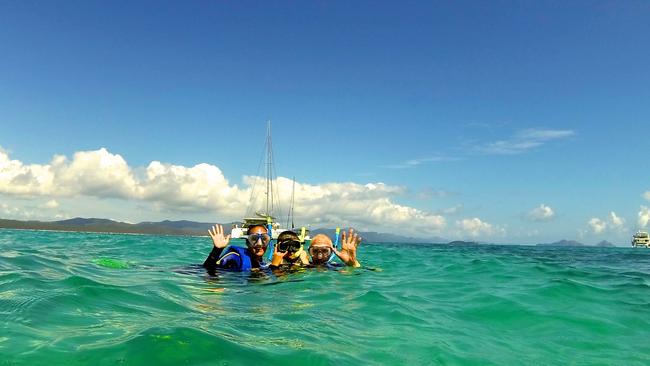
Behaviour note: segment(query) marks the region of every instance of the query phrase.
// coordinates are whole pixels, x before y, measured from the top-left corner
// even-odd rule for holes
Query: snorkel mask
[[[277,243],[278,247],[278,251],[285,252],[293,252],[291,253],[297,252],[301,249],[302,245],[299,241],[288,239],[290,240],[285,240]]]
[[[257,249],[261,248],[266,249],[270,241],[270,237],[268,234],[264,233],[254,233],[247,236],[247,245],[248,247]]]
[[[299,257],[303,252],[302,244],[300,241],[289,239],[282,241],[277,243],[278,251],[283,252],[287,252],[290,259],[295,259]]]
[[[323,264],[328,262],[333,252],[332,248],[327,246],[310,246],[309,253],[312,257],[312,261],[316,264]]]

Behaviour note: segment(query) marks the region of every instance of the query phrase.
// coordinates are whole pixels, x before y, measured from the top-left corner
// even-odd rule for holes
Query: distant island
[[[538,246],[547,246],[566,247],[570,247],[591,246],[574,240],[568,240],[564,239],[559,241],[551,243],[535,244]],[[604,240],[592,246],[603,247],[615,247],[615,245],[608,241]]]
[[[448,245],[463,246],[468,246],[479,245],[479,243],[474,241],[452,241],[448,243]]]
[[[135,224],[120,222],[107,219],[93,218],[74,218],[66,220],[46,222],[47,221],[24,221],[0,219],[0,228],[43,230],[115,233],[140,234],[165,235],[183,235],[190,236],[207,235],[207,230],[214,224],[196,222],[183,220],[179,221],[143,222]],[[224,224],[230,231],[231,224]]]
[[[56,221],[27,221],[0,219],[0,229],[52,230],[57,231],[113,233],[161,235],[198,236],[207,236],[207,230],[215,224],[182,220],[175,221],[167,220],[156,222],[142,222],[134,224],[99,218],[78,218]],[[442,244],[454,246],[471,246],[488,244],[483,242],[457,240],[453,241],[437,236],[422,238],[417,238],[389,233],[372,232],[359,232],[365,242],[378,243],[436,244]],[[556,242],[537,244],[535,245],[540,246],[572,247],[579,246],[589,246],[577,241],[564,239]],[[335,228],[321,228],[310,230],[311,236],[322,233],[334,238]],[[226,234],[230,233],[235,222],[222,223]],[[593,246],[604,247],[616,247],[611,242],[604,240]]]
[[[200,236],[207,236],[208,229],[215,223],[206,223],[183,220],[177,221],[166,220],[159,222],[142,222],[134,224],[99,218],[74,218],[69,220],[51,221],[27,221],[0,219],[0,229],[52,230],[58,231],[115,233],[161,235]],[[375,243],[444,243],[448,241],[438,237],[422,239],[387,233],[371,232],[359,232],[365,241]],[[335,229],[312,229],[310,233],[312,236],[321,233],[325,234],[331,237],[335,236]],[[234,222],[222,223],[226,235],[231,232]]]
[[[560,246],[564,247],[569,246],[585,246],[585,244],[579,242],[574,240],[568,240],[564,239],[559,241],[551,243],[541,243],[536,245],[539,246]]]

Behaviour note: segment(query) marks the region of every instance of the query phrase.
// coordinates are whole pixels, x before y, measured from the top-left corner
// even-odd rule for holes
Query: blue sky
[[[422,237],[467,238],[508,243],[532,243],[568,238],[591,243],[605,239],[624,245],[635,230],[648,224],[650,204],[647,139],[650,116],[650,3],[644,1],[532,2],[525,1],[463,2],[183,2],[12,1],[0,3],[0,148],[0,217],[48,219],[79,216],[107,217],[132,222],[157,219],[234,220],[243,214],[250,188],[249,176],[256,175],[268,119],[272,121],[277,173],[282,177],[295,177],[299,187],[296,213],[312,226],[349,225],[376,231],[398,231]],[[54,155],[66,156],[66,162],[54,163]]]

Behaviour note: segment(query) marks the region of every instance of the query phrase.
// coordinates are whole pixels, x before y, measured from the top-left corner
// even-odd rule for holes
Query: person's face
[[[310,255],[312,259],[312,264],[322,264],[326,263],[329,259],[332,253],[332,244],[326,240],[320,240],[317,238],[311,242],[309,250]]]
[[[248,236],[247,240],[247,244],[249,249],[253,255],[259,257],[263,256],[266,249],[270,240],[266,230],[262,227],[255,227]]]
[[[298,238],[290,237],[286,237],[277,242],[278,252],[286,252],[286,256],[290,256],[299,251],[302,245]]]

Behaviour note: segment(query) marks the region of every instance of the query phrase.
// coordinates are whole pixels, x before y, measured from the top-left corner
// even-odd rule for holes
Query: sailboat
[[[258,209],[254,206],[257,202],[256,195],[259,182],[253,185],[247,213],[240,224],[236,224],[232,229],[231,234],[232,239],[241,238],[245,238],[248,227],[253,226],[262,225],[268,227],[270,224],[271,228],[272,239],[276,239],[283,232],[289,230],[281,225],[276,215],[277,210],[277,216],[281,215],[279,208],[279,195],[277,190],[273,183],[275,179],[271,132],[271,124],[269,120],[267,127],[267,133],[265,150],[266,172],[264,205],[263,209]],[[303,238],[308,239],[306,229],[302,228],[299,234]],[[292,194],[290,216],[293,217],[293,192]],[[255,209],[253,213],[251,209]]]

